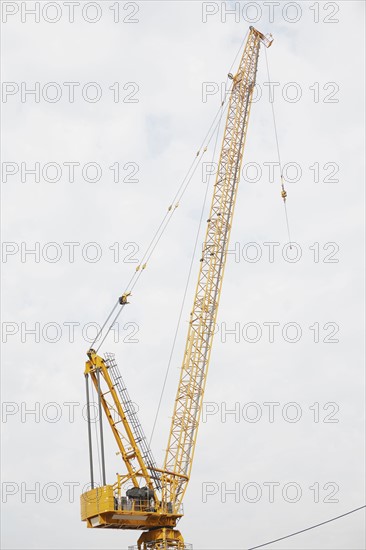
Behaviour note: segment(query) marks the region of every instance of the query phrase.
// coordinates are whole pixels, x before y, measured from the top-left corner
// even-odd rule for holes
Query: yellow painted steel
[[[114,510],[114,487],[108,484],[107,486],[95,488],[81,495],[80,499],[81,513],[81,518],[83,521],[97,517],[101,514]]]
[[[117,475],[117,481],[114,486],[108,485],[85,492],[81,496],[81,519],[87,522],[88,527],[110,527],[139,530],[166,527],[173,528],[182,516],[181,508],[173,510],[172,505],[160,499],[134,436],[110,375],[109,374],[109,367],[105,360],[96,354],[93,350],[88,350],[89,359],[86,363],[84,374],[89,375],[98,394],[100,390],[98,382],[97,370],[99,370],[100,377],[104,382],[106,390],[100,393],[101,403],[122,457],[127,469],[127,475]],[[136,487],[141,487],[141,482],[153,492],[153,499],[130,501],[123,506],[121,501],[122,491],[127,484]],[[159,472],[163,470],[155,469]]]
[[[232,81],[228,110],[221,151],[200,265],[198,279],[190,321],[164,464],[162,469],[147,467],[136,441],[108,370],[108,364],[92,350],[88,352],[89,360],[86,364],[85,374],[89,376],[98,392],[98,370],[106,386],[106,391],[101,394],[101,403],[115,438],[127,471],[125,476],[118,475],[116,484],[89,491],[81,496],[81,515],[89,527],[101,527],[145,530],[138,542],[138,550],[182,550],[187,548],[180,532],[174,528],[183,514],[182,503],[191,473],[208,370],[230,236],[247,132],[252,99],[255,84],[260,45],[268,47],[272,44],[272,37],[264,35],[251,26],[236,75],[229,75]],[[148,500],[123,500],[123,492],[127,483],[137,488],[143,484],[152,491],[153,497]],[[125,293],[120,304],[126,304],[129,293]],[[153,481],[158,474],[159,486]]]
[[[87,522],[87,527],[92,528],[116,528],[134,530],[140,530],[149,529],[154,530],[169,527],[168,531],[172,533],[177,521],[182,516],[172,514],[162,508],[157,511],[150,501],[132,501],[125,506],[121,504],[121,499],[117,496],[118,492],[115,486],[108,485],[93,489],[82,494],[80,498],[81,520]]]
[[[108,368],[103,358],[97,355],[93,350],[89,350],[88,355],[90,360],[86,362],[85,374],[89,374],[97,392],[99,391],[97,374],[97,368],[107,387],[107,391],[101,394],[101,402],[106,416],[110,425],[129,475],[129,479],[135,487],[140,487],[140,478],[143,478],[148,488],[154,491],[154,500],[159,501],[157,496],[150,476],[137,444],[115,388],[108,371]]]
[[[180,475],[186,475],[188,480],[176,477],[168,489],[169,493],[168,499],[178,507],[182,502],[191,472],[208,369],[222,285],[231,228],[238,187],[252,99],[255,83],[260,44],[264,42],[267,47],[271,44],[270,40],[255,29],[251,27],[237,73],[231,76],[233,82],[230,97],[220,157],[201,261],[193,308],[191,314],[179,385],[177,392],[164,468]]]

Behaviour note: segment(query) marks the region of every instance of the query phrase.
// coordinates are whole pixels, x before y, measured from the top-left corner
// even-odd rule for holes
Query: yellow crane
[[[163,468],[158,468],[120,373],[113,354],[107,353],[103,358],[93,349],[89,349],[85,370],[88,420],[91,489],[81,495],[81,518],[91,528],[109,528],[143,530],[138,542],[138,550],[181,550],[188,548],[176,526],[183,513],[182,502],[190,478],[208,370],[230,236],[247,132],[253,92],[255,84],[260,45],[269,47],[273,40],[270,34],[266,36],[251,26],[237,72],[228,76],[232,79],[226,123],[205,238],[202,253],[197,284],[180,375],[168,443]],[[113,433],[126,470],[123,475],[117,474],[117,481],[112,485],[106,483],[103,436],[102,412],[103,410]],[[90,379],[98,394],[102,479],[102,487],[97,487],[94,481],[91,431],[89,389]],[[126,305],[130,292],[126,291],[118,300],[122,308]]]

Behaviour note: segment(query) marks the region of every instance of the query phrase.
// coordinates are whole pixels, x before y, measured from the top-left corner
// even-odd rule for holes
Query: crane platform
[[[94,528],[111,528],[143,530],[166,527],[174,528],[177,522],[183,515],[183,510],[178,514],[172,513],[172,507],[170,503],[156,510],[154,501],[152,499],[148,500],[138,500],[115,496],[115,489],[113,485],[108,485],[92,489],[84,493],[80,497],[81,513],[81,520],[87,522],[87,527]]]

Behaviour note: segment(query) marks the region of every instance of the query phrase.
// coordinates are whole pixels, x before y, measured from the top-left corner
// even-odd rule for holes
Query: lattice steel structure
[[[234,77],[230,97],[228,111],[221,152],[201,260],[197,286],[189,326],[187,340],[176,399],[164,469],[189,477],[191,471],[213,339],[223,279],[229,240],[236,199],[251,106],[251,101],[255,84],[260,44],[263,39],[261,33],[251,28],[238,71]],[[177,478],[170,488],[170,500],[177,505],[181,504],[189,479]]]

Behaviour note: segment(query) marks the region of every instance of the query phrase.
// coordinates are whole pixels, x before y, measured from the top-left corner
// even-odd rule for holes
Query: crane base
[[[140,550],[186,550],[192,546],[190,545],[185,545],[184,540],[181,534],[178,530],[167,528],[160,529],[155,529],[143,533],[138,540],[137,549]]]

